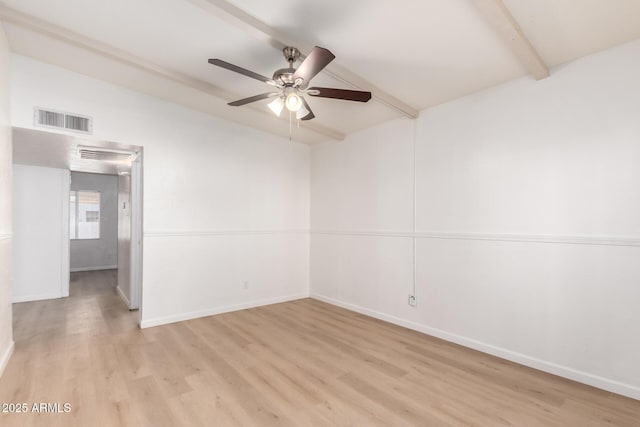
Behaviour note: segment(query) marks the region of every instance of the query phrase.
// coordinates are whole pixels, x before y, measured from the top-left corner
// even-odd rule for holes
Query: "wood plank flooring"
[[[136,327],[137,312],[129,312],[115,292],[115,271],[74,273],[70,298],[14,305],[15,352],[0,382],[0,402],[26,403],[45,402],[72,403],[71,413],[0,414],[0,426],[342,426],[577,426],[640,426],[640,402],[562,379],[310,299],[257,308],[142,330]]]

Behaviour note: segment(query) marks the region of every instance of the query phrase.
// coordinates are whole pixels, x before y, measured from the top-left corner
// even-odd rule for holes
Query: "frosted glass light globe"
[[[291,93],[289,94],[288,94],[285,101],[285,105],[288,110],[294,112],[300,109],[300,108],[302,104],[301,98],[295,93]]]

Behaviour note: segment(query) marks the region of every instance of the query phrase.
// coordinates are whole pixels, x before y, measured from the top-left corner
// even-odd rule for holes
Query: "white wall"
[[[312,147],[312,292],[316,297],[535,367],[640,399],[640,190],[640,40],[574,62],[554,69],[550,78],[537,82],[527,77],[424,111],[416,122],[400,120],[350,136],[346,141]],[[415,248],[417,308],[406,303],[414,281],[414,241]],[[413,166],[415,157],[415,199]]]
[[[12,58],[12,122],[15,126],[32,128],[33,106],[40,106],[89,115],[94,119],[94,138],[144,146],[144,217],[142,326],[148,326],[248,306],[304,296],[309,293],[309,236],[297,231],[309,229],[309,147],[235,124],[14,54]]]
[[[0,377],[13,350],[12,319],[11,301],[12,237],[12,148],[10,120],[10,96],[10,55],[8,43],[1,22],[0,24]]]
[[[69,170],[14,164],[13,170],[13,302],[21,302],[57,298],[68,296],[69,272],[69,241],[68,228],[69,192]]]
[[[118,258],[118,211],[117,207],[118,199],[118,177],[114,175],[95,174],[89,173],[71,172],[71,189],[85,191],[99,191],[101,195],[100,218],[100,239],[72,240],[70,257],[71,261],[71,271],[78,271],[117,268]]]

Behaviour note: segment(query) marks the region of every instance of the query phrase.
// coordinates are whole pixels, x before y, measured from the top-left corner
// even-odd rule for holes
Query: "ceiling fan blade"
[[[209,59],[208,61],[209,63],[246,76],[269,84],[275,85],[275,82],[271,79],[251,71],[219,59]]]
[[[319,97],[329,98],[345,100],[363,102],[368,102],[371,98],[371,92],[359,91],[333,88],[313,87],[308,89],[309,95]]]
[[[301,97],[304,107],[308,112],[308,114],[301,118],[300,119],[300,120],[305,121],[315,118],[315,116],[313,112],[307,102],[304,97]]]
[[[233,106],[241,106],[250,103],[269,98],[275,97],[280,95],[280,93],[278,92],[272,92],[268,93],[265,93],[242,99],[232,102],[228,103],[228,105]]]
[[[302,63],[297,69],[293,75],[293,79],[294,81],[299,78],[303,79],[303,85],[310,82],[310,80],[329,64],[335,57],[329,50],[316,46],[306,57]]]

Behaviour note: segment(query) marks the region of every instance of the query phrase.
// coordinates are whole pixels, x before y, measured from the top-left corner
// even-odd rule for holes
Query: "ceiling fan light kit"
[[[309,115],[310,111],[306,109],[304,105],[302,105],[296,112],[296,118],[297,120],[301,120],[308,115]]]
[[[298,68],[294,68],[294,64],[301,56],[300,51],[294,47],[286,47],[282,50],[289,67],[276,70],[271,79],[254,72],[232,64],[219,59],[209,59],[209,63],[263,82],[278,89],[278,92],[270,92],[227,103],[231,106],[240,106],[261,100],[276,97],[268,106],[279,117],[284,108],[291,112],[296,114],[296,120],[312,120],[315,116],[303,95],[363,102],[371,100],[371,93],[369,92],[340,89],[334,88],[308,87],[311,80],[331,62],[336,57],[327,49],[316,46],[304,59]]]
[[[268,107],[277,115],[275,116],[280,116],[285,104],[283,99],[280,96],[273,101],[268,104]]]
[[[285,105],[288,110],[292,112],[298,111],[302,106],[302,102],[300,97],[297,92],[297,89],[293,87],[287,87],[284,89],[285,97]]]

